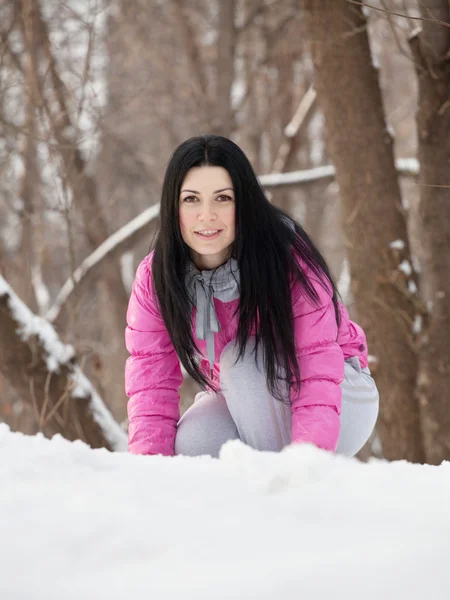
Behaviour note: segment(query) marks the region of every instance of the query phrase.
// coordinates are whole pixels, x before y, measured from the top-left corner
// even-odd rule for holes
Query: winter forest
[[[5,598],[120,598],[146,590],[156,598],[300,598],[299,585],[309,599],[328,598],[341,585],[346,599],[450,597],[450,576],[444,559],[450,553],[450,397],[450,0],[6,0],[1,0],[0,15],[0,483],[6,493],[0,501],[0,597]],[[380,394],[380,412],[374,434],[355,460],[338,458],[313,448],[289,448],[278,455],[254,452],[234,441],[225,446],[220,460],[130,456],[126,453],[127,405],[124,383],[126,310],[137,265],[152,247],[158,224],[162,177],[171,153],[185,138],[207,132],[230,137],[247,153],[271,202],[293,214],[327,258],[351,317],[367,332],[370,368]],[[187,410],[199,388],[186,373],[181,390],[181,411]],[[369,566],[375,559],[383,576],[381,582]],[[26,510],[26,499],[34,505],[34,517]],[[417,520],[422,510],[436,518]],[[319,576],[326,563],[328,580]],[[20,575],[26,563],[29,581]]]

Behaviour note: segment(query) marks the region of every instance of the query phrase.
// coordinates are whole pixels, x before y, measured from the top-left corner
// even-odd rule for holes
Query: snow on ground
[[[5,600],[135,600],[238,599],[273,600],[410,600],[427,598],[450,599],[450,462],[437,467],[375,461],[368,464],[333,456],[309,446],[289,447],[279,454],[259,453],[236,441],[224,445],[220,459],[131,455],[91,449],[82,442],[68,442],[58,435],[50,440],[10,432],[6,425],[0,423],[0,599]]]

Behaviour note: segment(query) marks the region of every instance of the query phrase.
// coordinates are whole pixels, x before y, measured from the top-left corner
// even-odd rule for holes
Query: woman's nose
[[[214,207],[206,203],[200,207],[199,215],[198,215],[200,220],[214,220],[217,216],[215,212]]]

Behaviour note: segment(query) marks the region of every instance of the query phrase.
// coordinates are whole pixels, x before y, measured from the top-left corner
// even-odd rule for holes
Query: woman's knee
[[[375,382],[368,371],[359,367],[350,373],[348,364],[346,364],[346,376],[342,387],[343,391],[341,417],[341,428],[338,446],[336,452],[348,456],[355,456],[368,441],[374,430],[379,412],[379,395]]]
[[[212,393],[203,396],[189,408],[180,420],[178,424],[175,442],[175,454],[189,456],[209,455],[217,458],[222,445],[228,440],[238,438],[238,433],[223,399]]]

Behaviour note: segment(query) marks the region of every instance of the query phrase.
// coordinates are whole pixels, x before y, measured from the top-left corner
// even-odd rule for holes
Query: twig
[[[450,23],[448,23],[439,19],[435,16],[431,10],[431,9],[424,5],[423,1],[422,0],[418,0],[419,3],[422,8],[431,16],[430,20],[435,22],[436,24],[443,25],[449,27],[450,27]]]
[[[37,425],[39,426],[40,417],[37,399],[35,394],[34,385],[34,377],[30,375],[29,384],[30,396],[31,396],[33,411]]]
[[[357,0],[346,0],[346,2],[363,7],[365,7],[385,13],[388,13],[392,15],[412,20],[434,22],[438,24],[442,25],[446,27],[450,27],[450,24],[435,18],[417,17],[388,10],[369,4],[365,2],[361,2]]]
[[[64,401],[70,397],[70,383],[68,383],[68,387],[67,388],[63,393],[55,404],[52,408],[52,409],[49,413],[46,420],[46,423],[50,421],[53,417],[56,419],[58,409]]]
[[[50,370],[47,374],[44,389],[44,400],[42,408],[40,414],[39,424],[39,428],[41,431],[47,422],[47,418],[46,420],[45,415],[50,397],[49,390],[52,373]]]
[[[432,184],[420,183],[419,181],[415,181],[416,184],[422,187],[426,187],[441,188],[449,189],[450,187],[450,185],[441,184],[443,185],[437,184]]]

